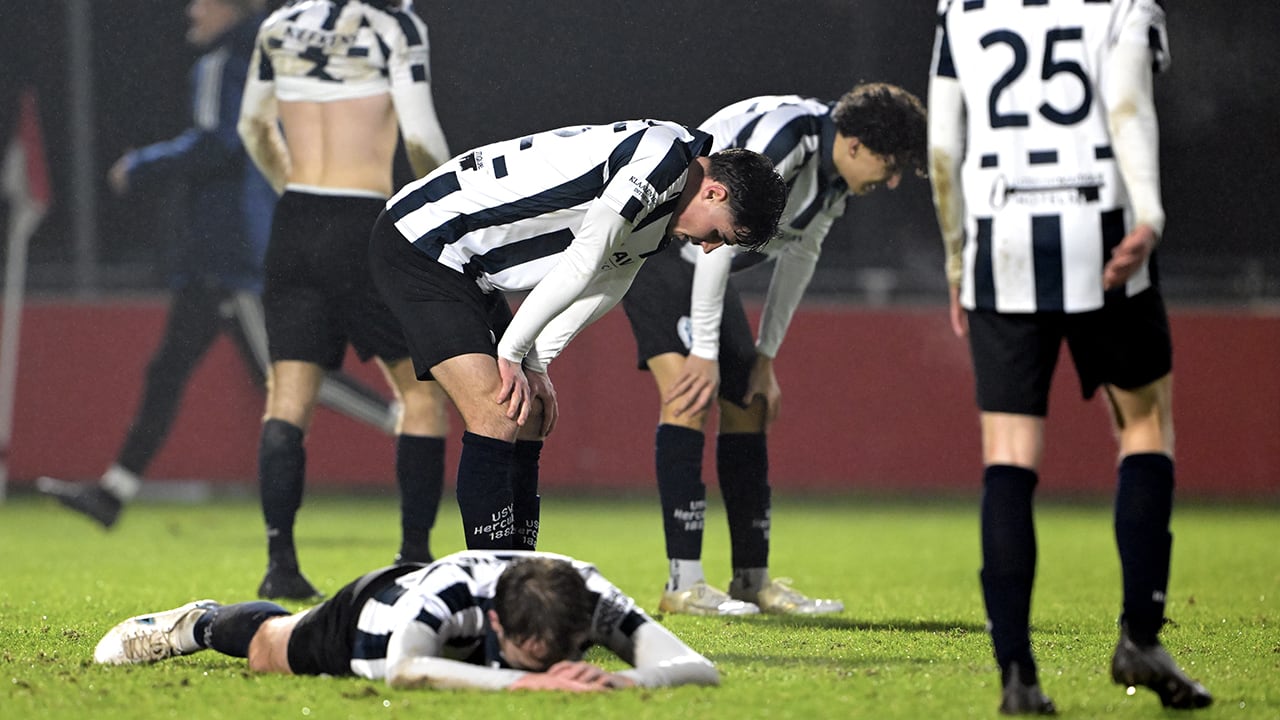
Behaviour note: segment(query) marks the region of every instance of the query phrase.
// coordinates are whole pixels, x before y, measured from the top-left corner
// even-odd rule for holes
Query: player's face
[[[892,159],[873,152],[854,137],[847,146],[838,143],[833,159],[838,172],[845,181],[853,194],[866,195],[882,186],[895,190],[901,179],[901,174]]]
[[[220,0],[192,0],[187,7],[187,13],[190,24],[186,38],[188,42],[197,47],[205,47],[212,43],[240,20],[240,12],[233,4]]]
[[[532,672],[544,672],[557,663],[565,660],[576,661],[582,659],[580,654],[565,658],[548,657],[545,643],[536,639],[529,639],[518,643],[507,639],[505,635],[499,634],[499,650],[506,661],[511,667]],[[581,641],[574,646],[582,646]]]
[[[705,183],[703,188],[673,220],[669,233],[673,238],[701,246],[704,252],[709,252],[723,245],[737,245],[737,228],[728,200],[727,192],[716,182],[709,186]]]

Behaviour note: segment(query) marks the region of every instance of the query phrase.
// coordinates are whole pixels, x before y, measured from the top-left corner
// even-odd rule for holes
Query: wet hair
[[[901,173],[910,170],[923,177],[926,171],[927,129],[925,108],[916,96],[897,86],[885,83],[864,83],[858,85],[841,97],[832,112],[832,118],[838,131],[846,137],[855,137],[873,152],[890,160],[892,168]]]
[[[709,178],[724,185],[728,191],[728,203],[738,230],[736,238],[737,244],[748,249],[759,249],[774,236],[787,199],[787,186],[775,170],[773,163],[765,155],[740,148],[731,148],[712,154],[707,174]]]
[[[568,561],[543,557],[530,557],[514,561],[500,576],[495,589],[494,608],[507,640],[519,644],[532,640],[542,643],[546,650],[540,659],[546,667],[576,656],[581,649],[580,645],[589,631],[595,610],[596,599],[577,570]]]

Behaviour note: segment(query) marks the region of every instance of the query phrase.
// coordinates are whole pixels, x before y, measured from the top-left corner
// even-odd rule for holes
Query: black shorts
[[[1083,398],[1088,399],[1104,384],[1127,390],[1138,389],[1168,374],[1172,368],[1172,346],[1166,311],[1160,294],[1154,287],[1128,299],[1112,300],[1101,310],[1076,314],[1054,313],[1014,314],[980,311],[968,312],[969,335],[975,373],[978,405],[982,411],[1046,416],[1048,408],[1049,388],[1064,338],[1079,376]]]
[[[404,564],[375,570],[346,585],[333,596],[310,610],[295,625],[288,641],[287,655],[290,668],[295,675],[353,675],[351,663],[358,640],[358,620],[366,601],[393,587],[396,579],[424,566],[416,564]]]
[[[486,354],[497,358],[497,343],[511,322],[512,312],[502,292],[484,293],[473,279],[442,264],[417,249],[395,228],[393,220],[384,213],[377,218],[368,250],[372,277],[383,298],[401,324],[418,379],[430,379],[430,369],[448,359],[466,354]]]
[[[276,206],[266,258],[266,275],[263,300],[271,361],[294,360],[314,363],[328,370],[341,367],[348,341],[362,361],[376,356],[390,362],[410,355],[396,319],[379,296],[368,272],[368,240],[373,224],[385,202],[375,198],[285,192]]]
[[[665,251],[647,258],[622,302],[637,344],[639,369],[646,369],[651,357],[674,352],[687,356],[692,344],[690,310],[695,265],[680,257],[680,243],[672,243]],[[721,326],[719,360],[721,381],[719,396],[741,407],[756,356],[753,334],[738,291],[731,278],[726,288]]]

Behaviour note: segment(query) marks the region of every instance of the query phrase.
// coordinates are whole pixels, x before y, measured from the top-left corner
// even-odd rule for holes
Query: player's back
[[[1148,15],[1132,0],[1050,0],[1034,5],[1018,0],[942,0],[944,40],[934,64],[938,76],[958,78],[964,99],[968,132],[961,178],[974,241],[966,246],[966,265],[979,275],[963,285],[965,307],[998,308],[1005,312],[1055,311],[1075,312],[1096,309],[1103,301],[1100,271],[1106,255],[1125,233],[1129,198],[1112,149],[1103,79],[1110,54],[1125,33],[1147,32],[1140,20]],[[1130,291],[1146,287],[1145,275]]]

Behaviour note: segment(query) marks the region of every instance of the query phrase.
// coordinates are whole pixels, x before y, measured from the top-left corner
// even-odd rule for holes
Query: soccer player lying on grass
[[[255,601],[223,606],[212,600],[197,601],[169,611],[133,617],[112,628],[95,647],[95,662],[107,664],[147,663],[208,649],[248,659],[250,671],[316,675],[350,675],[385,680],[393,687],[561,690],[583,692],[636,686],[717,685],[720,677],[713,664],[656,622],[590,564],[559,555],[520,551],[463,551],[426,565],[402,565],[375,570],[356,580],[319,605],[295,614],[270,601]],[[579,659],[591,645],[603,645],[634,667],[615,674]]]

